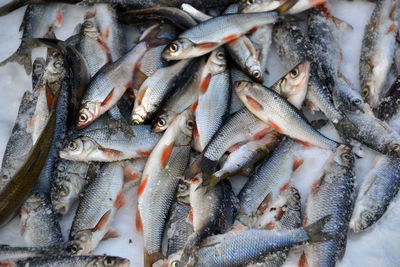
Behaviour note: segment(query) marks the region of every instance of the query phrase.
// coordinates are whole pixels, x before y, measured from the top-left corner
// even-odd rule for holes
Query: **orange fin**
[[[102,217],[94,228],[93,228],[92,232],[95,232],[100,230],[103,229],[109,220],[110,218],[111,210],[108,210]]]
[[[63,16],[60,8],[59,10],[58,8],[57,12],[56,23],[59,25],[61,25],[63,20]]]
[[[321,185],[322,185],[322,178],[321,178],[317,180],[312,184],[311,189],[311,193],[313,194],[317,194]]]
[[[196,102],[192,104],[191,109],[194,111],[196,111],[198,105],[198,101],[196,101]]]
[[[114,87],[111,91],[101,104],[101,106],[104,106],[108,104],[112,98],[113,97],[114,89]]]
[[[274,222],[270,222],[266,225],[265,225],[264,229],[267,230],[273,230],[277,228],[277,224]]]
[[[161,154],[161,168],[164,169],[168,163],[170,157],[173,149],[174,147],[174,143],[171,144],[166,146],[165,146]]]
[[[397,29],[397,27],[395,23],[393,23],[389,28],[386,33],[387,34],[392,33],[390,32],[395,32]]]
[[[251,108],[255,109],[256,110],[261,110],[263,109],[262,105],[258,103],[255,99],[250,96],[246,95],[246,99]]]
[[[244,226],[241,224],[239,224],[235,226],[231,229],[231,231],[236,232],[240,231],[244,229]]]
[[[125,86],[125,88],[130,88],[132,83],[130,82],[128,82]]]
[[[122,208],[126,203],[122,195],[122,190],[117,196],[117,197],[114,203],[114,207],[116,207],[118,209]]]
[[[256,26],[254,27],[247,32],[249,34],[254,33],[259,27],[260,26]]]
[[[193,222],[193,207],[192,207],[189,212],[188,217],[189,221]]]
[[[277,213],[274,217],[275,219],[279,221],[282,217],[284,214],[284,212],[283,207],[280,207]]]
[[[143,226],[139,210],[137,210],[136,215],[136,230],[139,232],[143,233]]]
[[[200,88],[200,92],[203,94],[207,91],[210,81],[212,77],[212,74],[210,73],[208,73],[206,77],[205,77],[201,83]]]
[[[102,240],[106,240],[114,238],[118,238],[120,235],[114,230],[111,229],[107,231],[107,232],[104,236]]]
[[[271,121],[269,121],[269,123],[277,132],[282,133],[282,130],[278,125]]]
[[[1,261],[0,263],[0,267],[7,267],[16,266],[13,262],[9,261]]]
[[[240,36],[237,34],[232,34],[227,36],[221,39],[223,40],[221,41],[228,42],[232,41],[238,38]]]
[[[292,181],[291,180],[289,181],[280,188],[280,192],[282,192],[291,186]]]
[[[272,128],[268,127],[266,128],[265,128],[262,130],[254,134],[253,137],[254,140],[260,139],[262,137],[267,133],[272,130],[270,129]]]
[[[197,44],[196,46],[201,50],[211,50],[217,46],[217,43],[211,42],[209,43],[205,43]]]
[[[270,192],[264,199],[259,206],[257,210],[261,213],[259,214],[263,214],[264,212],[268,207],[270,201],[272,197],[272,195]]]
[[[299,267],[309,267],[309,264],[308,264],[306,256],[304,252],[303,252],[299,260]]]
[[[46,99],[48,110],[51,110],[52,107],[54,102],[53,95],[53,93],[52,93],[50,88],[46,86]]]
[[[139,90],[137,98],[139,106],[140,105],[141,105],[143,98],[147,89],[147,87],[146,87],[141,90]]]
[[[295,138],[296,143],[297,141],[298,143],[303,145],[307,147],[311,147],[310,143],[308,143],[308,142],[296,139]]]
[[[295,158],[293,163],[292,170],[294,171],[300,167],[303,163],[304,162],[304,158]]]
[[[108,27],[106,27],[104,34],[105,35],[103,35],[105,40],[108,40],[109,38],[110,32],[110,28]]]
[[[145,177],[141,182],[138,189],[138,198],[140,198],[143,193],[148,181],[149,177]]]
[[[112,149],[105,148],[99,147],[99,148],[107,158],[113,159],[121,155],[122,153],[120,151]]]
[[[149,157],[151,153],[151,151],[146,151],[138,150],[137,153],[139,156],[145,157]]]

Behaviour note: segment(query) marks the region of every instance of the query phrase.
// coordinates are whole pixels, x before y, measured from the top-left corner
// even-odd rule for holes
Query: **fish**
[[[211,185],[215,184],[222,180],[243,172],[250,172],[246,169],[253,167],[255,163],[264,158],[274,151],[275,147],[279,144],[279,139],[276,132],[270,132],[260,139],[250,141],[245,144],[241,146],[236,150],[230,153],[228,157],[223,164],[221,168],[210,177]]]
[[[269,53],[271,49],[272,41],[272,32],[273,26],[269,24],[265,24],[267,25],[263,25],[256,29],[253,33],[249,35],[249,38],[254,47],[256,51],[256,55],[257,59],[259,62],[261,71],[263,72],[267,71],[267,62]]]
[[[9,266],[21,267],[24,266],[74,266],[78,267],[93,266],[111,266],[126,267],[130,266],[130,260],[118,257],[108,256],[79,256],[73,257],[57,256],[53,256],[49,257],[35,257],[23,260],[13,262],[13,261],[0,262],[2,264]]]
[[[339,110],[343,110],[345,112],[364,112],[365,105],[365,101],[359,93],[359,92],[354,89],[352,84],[343,75],[339,75],[335,85],[335,89],[332,94],[335,107]]]
[[[294,229],[301,227],[301,204],[299,191],[294,187],[289,187],[278,194],[278,197],[270,205],[269,209],[257,219],[256,224],[257,229],[264,229],[282,231]],[[259,259],[246,265],[246,267],[267,266],[282,266],[286,259],[289,253],[289,249],[285,249],[277,252],[264,255]]]
[[[230,66],[230,84],[231,88],[234,88],[234,85],[236,81],[244,80],[248,81],[252,81],[250,77],[249,77],[243,72],[233,65]],[[232,90],[231,95],[230,107],[229,111],[229,115],[231,115],[235,113],[245,107],[243,103],[239,98],[234,90]]]
[[[173,60],[197,57],[208,53],[223,45],[236,39],[241,36],[250,32],[265,24],[275,23],[278,19],[278,14],[282,14],[293,5],[295,1],[287,1],[275,11],[271,12],[244,14],[230,14],[216,17],[200,23],[196,26],[189,29],[180,34],[177,39],[165,48],[162,55],[165,60]]]
[[[354,189],[355,177],[353,169],[354,167],[354,157],[349,146],[341,145],[332,154],[323,167],[322,175],[313,182],[310,193],[306,202],[306,208],[303,225],[311,225],[325,216],[330,216],[329,222],[323,227],[323,231],[336,236],[335,238],[324,243],[312,244],[305,244],[304,253],[301,257],[300,261],[306,266],[333,266],[343,257],[345,250],[348,227],[352,212],[354,203]]]
[[[185,70],[188,66],[192,60],[182,60],[167,67],[158,69],[149,77],[143,82],[138,92],[138,96],[135,100],[135,102],[131,117],[132,124],[141,124],[152,116],[159,108],[163,100],[171,91],[171,90],[179,78],[179,76],[183,74]]]
[[[32,247],[45,247],[59,244],[63,242],[63,239],[60,226],[55,213],[52,208],[49,197],[37,191],[30,195],[22,206],[21,209],[20,230],[27,246]]]
[[[86,19],[83,23],[81,27],[81,31],[79,41],[76,48],[79,53],[84,57],[86,61],[88,66],[88,71],[91,78],[106,64],[112,61],[111,55],[108,46],[104,42],[101,36],[96,24],[91,20]]]
[[[375,108],[379,103],[386,82],[386,78],[393,61],[396,43],[396,39],[398,24],[396,18],[396,9],[397,1],[395,0],[376,1],[376,5],[368,23],[365,27],[361,51],[359,72],[359,76],[362,95],[372,108]]]
[[[22,38],[45,38],[54,35],[53,30],[56,28],[61,26],[63,19],[63,14],[62,7],[58,4],[49,4],[45,5],[29,5],[25,11],[23,19],[20,28],[23,31]],[[32,67],[31,50],[28,43],[23,40],[17,50],[9,57],[1,62],[0,67],[10,62],[16,62],[23,66],[27,75],[30,75],[32,71]]]
[[[400,76],[397,76],[395,81],[392,84],[388,90],[385,97],[381,99],[380,103],[377,107],[373,109],[374,114],[381,120],[386,121],[390,120],[390,119],[396,115],[398,110],[398,106],[400,102],[400,93],[399,95],[400,89]]]
[[[198,69],[194,71],[192,79],[188,79],[180,85],[166,101],[165,103],[153,120],[152,127],[152,132],[162,132],[166,130],[177,115],[178,115],[190,106],[192,106],[198,99],[201,70],[202,70],[205,64],[205,60],[201,60],[198,65]]]
[[[42,57],[37,57],[34,61],[32,67],[32,87],[33,89],[37,87],[36,86],[38,82],[41,78],[44,72],[46,64],[45,59]]]
[[[59,159],[56,164],[54,173],[54,177],[51,183],[51,188],[50,195],[52,206],[55,212],[59,214],[64,215],[68,213],[75,200],[77,200],[83,189],[92,178],[94,178],[100,166],[96,164],[77,161],[72,161],[61,159]]]
[[[173,202],[179,181],[182,177],[188,163],[190,150],[190,143],[194,124],[192,111],[189,109],[179,115],[168,128],[151,153],[144,169],[138,191],[138,210],[136,216],[136,227],[137,231],[142,233],[144,242],[144,266],[151,266],[153,262],[163,258],[161,251],[161,245],[165,226],[169,210]]]
[[[7,245],[0,245],[0,262],[3,263],[8,261],[9,262],[36,257],[48,257],[52,255],[64,256],[68,256],[70,254],[65,250],[66,246],[66,243],[57,245],[45,247],[14,247]]]
[[[235,85],[235,89],[239,97],[248,109],[265,122],[270,124],[277,132],[287,135],[301,142],[307,146],[314,145],[326,149],[334,150],[338,145],[336,142],[327,138],[311,127],[309,123],[295,107],[289,103],[277,93],[261,85],[245,81],[238,81]]]
[[[292,68],[296,65],[305,60],[310,61],[310,75],[308,85],[308,89],[306,97],[308,101],[308,105],[311,110],[320,109],[332,123],[341,136],[348,136],[358,132],[358,130],[354,124],[340,111],[335,108],[330,90],[325,83],[326,77],[321,67],[319,62],[316,58],[315,53],[309,40],[302,32],[297,22],[287,20],[287,21],[276,23],[273,29],[273,39],[278,51],[279,56],[288,68]]]
[[[91,130],[76,138],[64,147],[59,153],[61,158],[69,160],[82,161],[95,161],[110,162],[149,156],[153,148],[161,138],[161,134],[157,133],[151,133],[151,125],[136,125],[128,127],[132,132],[127,132],[125,127],[119,126],[115,128],[109,126]]]
[[[266,158],[260,163],[251,177],[243,187],[238,195],[240,208],[239,210],[237,219],[244,225],[250,227],[254,227],[258,214],[263,214],[264,211],[269,209],[269,205],[277,198],[281,191],[285,190],[292,183],[291,178],[292,172],[298,168],[302,163],[302,159],[297,156],[301,146],[293,140],[286,137],[280,144],[270,157]]]
[[[285,2],[281,0],[239,0],[239,12],[243,13],[258,12],[264,12],[273,10],[281,5]],[[298,0],[294,5],[294,6],[287,11],[287,14],[297,14],[309,9],[316,7],[326,2],[325,0],[315,0],[317,1],[309,0]]]
[[[73,221],[69,236],[69,241],[74,241],[79,243],[79,248],[73,255],[90,255],[107,233],[118,209],[121,208],[124,202],[122,195],[122,191],[124,179],[123,169],[120,163],[115,163],[107,163],[100,169],[96,178],[92,180],[85,190],[79,204]]]
[[[55,113],[53,112],[50,117],[48,122],[43,132],[37,141],[32,151],[26,161],[11,179],[9,183],[4,187],[0,193],[0,226],[4,225],[14,217],[25,200],[37,180],[44,165],[50,149],[56,124]]]
[[[353,213],[349,224],[351,229],[355,232],[366,230],[377,222],[385,213],[391,202],[397,194],[400,187],[400,179],[399,159],[385,156],[379,156],[375,165],[367,174],[360,187],[355,204]]]
[[[194,107],[196,126],[193,138],[194,138],[194,148],[199,151],[202,152],[222,124],[229,110],[229,106],[231,93],[229,85],[230,83],[230,77],[228,68],[227,68],[225,55],[223,47],[212,52],[209,57],[204,68],[202,70],[198,92],[199,97]]]
[[[200,249],[194,254],[197,259],[196,266],[241,266],[246,264],[264,254],[274,252],[307,242],[313,243],[318,242],[325,241],[333,237],[321,231],[329,221],[329,216],[322,219],[314,224],[307,227],[284,231],[252,229],[242,229],[238,227],[224,234],[213,236],[208,238],[201,244]]]

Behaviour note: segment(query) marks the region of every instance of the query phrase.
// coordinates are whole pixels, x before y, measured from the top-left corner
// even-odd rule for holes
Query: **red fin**
[[[232,34],[227,36],[223,38],[222,37],[222,41],[229,42],[234,40],[238,38],[240,36],[237,34]]]
[[[143,226],[139,210],[137,210],[136,215],[136,229],[137,231],[142,233],[143,231]]]
[[[110,218],[111,210],[110,210],[106,212],[102,217],[97,224],[93,229],[92,231],[95,232],[100,230],[103,229],[109,220]]]
[[[104,39],[107,40],[109,39],[110,30],[109,27],[106,27],[104,35]]]
[[[285,190],[290,187],[291,183],[291,180],[289,181],[280,188],[280,192],[281,192]]]
[[[198,181],[198,178],[190,178],[186,179],[188,182],[193,183],[198,183],[199,179]]]
[[[244,226],[241,224],[239,224],[237,225],[231,229],[231,231],[236,232],[240,231],[244,229]]]
[[[108,46],[103,40],[99,39],[97,39],[97,43],[100,45],[102,50],[107,51],[107,60],[108,62],[112,62],[111,54],[109,52],[110,50]]]
[[[317,180],[312,184],[311,189],[311,193],[313,194],[317,194],[322,183],[322,179],[319,179]]]
[[[104,106],[108,104],[112,98],[113,97],[114,89],[114,87],[111,91],[101,104],[101,106]]]
[[[398,16],[395,11],[396,11],[397,4],[397,0],[393,5],[390,11],[389,16],[390,18],[394,20],[396,18],[396,14]]]
[[[60,9],[57,10],[57,14],[56,21],[58,25],[61,25],[62,24],[63,18],[62,13]]]
[[[102,240],[107,240],[113,238],[118,238],[120,235],[114,230],[110,230],[112,229],[108,230],[106,234],[104,236]]]
[[[320,5],[326,2],[326,0],[310,0],[310,2],[312,5],[312,7],[315,7]]]
[[[174,143],[171,144],[166,146],[165,146],[161,154],[161,168],[164,169],[168,163],[170,156],[174,147]]]
[[[250,34],[256,31],[259,27],[260,26],[256,26],[254,27],[248,31],[248,34]]]
[[[308,143],[308,142],[296,139],[295,140],[295,141],[307,147],[311,147],[310,143]]]
[[[277,213],[274,217],[276,220],[280,220],[284,214],[284,212],[283,207],[280,207]]]
[[[140,198],[143,193],[144,190],[148,181],[149,177],[145,177],[141,182],[138,189],[138,198]]]
[[[196,103],[193,103],[192,107],[191,107],[193,111],[196,111],[198,105],[198,101],[194,102]]]
[[[398,29],[397,28],[396,24],[393,23],[389,28],[387,32],[385,33],[388,34],[392,32],[394,32]]]
[[[272,130],[270,129],[272,128],[268,127],[266,128],[265,128],[262,130],[254,134],[253,137],[254,140],[260,139],[262,137],[267,133]]]
[[[321,8],[320,6],[321,11],[324,16],[325,17],[329,19],[331,16],[331,15],[328,9],[325,5],[321,5]]]
[[[0,267],[8,267],[15,266],[13,262],[9,261],[2,261],[4,262],[0,262]]]
[[[51,89],[46,86],[46,98],[48,110],[50,110],[51,109],[54,102],[52,101],[54,101],[52,91],[51,93]]]
[[[306,256],[304,252],[303,252],[299,260],[299,267],[309,267],[309,264],[308,264]]]
[[[141,173],[136,172],[132,172],[128,169],[130,168],[124,168],[124,183],[128,183],[128,182],[137,180],[141,178]]]
[[[273,230],[277,228],[277,224],[274,222],[270,222],[263,228],[266,230]]]
[[[117,197],[114,203],[114,207],[116,207],[118,209],[122,208],[126,203],[122,195],[122,190],[117,196]]]
[[[342,51],[341,50],[339,55],[340,57],[340,62],[343,63],[344,59]]]
[[[271,121],[269,121],[269,123],[276,131],[281,133],[282,131],[282,130],[278,125]]]
[[[250,106],[251,107],[256,110],[261,110],[263,109],[262,105],[258,103],[255,99],[250,96],[246,95],[246,99],[248,103]]]
[[[304,158],[296,159],[298,158],[296,158],[293,163],[292,170],[294,171],[302,165],[304,161]]]
[[[161,6],[159,4],[155,4],[148,7],[149,8],[158,8]]]
[[[188,215],[188,219],[192,222],[193,222],[193,208],[191,208]]]
[[[132,83],[130,82],[128,82],[125,86],[125,88],[130,88]]]
[[[272,197],[272,195],[270,192],[264,199],[261,203],[258,208],[258,210],[260,213],[260,214],[264,213],[264,212],[268,207],[270,201]]]
[[[106,157],[110,159],[114,159],[121,155],[121,152],[117,150],[104,148],[100,147],[99,149],[101,150]]]
[[[211,73],[208,73],[206,77],[202,80],[200,87],[200,92],[203,94],[207,91],[212,75]]]
[[[308,218],[307,215],[305,215],[303,223],[303,226],[307,226],[308,222]]]
[[[193,138],[198,138],[199,136],[198,127],[197,129],[197,124],[195,124],[193,131]]]
[[[140,89],[137,97],[139,106],[140,105],[141,105],[143,98],[147,89],[147,88],[148,87],[144,88],[141,90]]]
[[[151,151],[146,151],[138,150],[137,153],[139,156],[145,157],[149,157],[151,153]]]
[[[216,47],[217,44],[215,43],[200,43],[202,44],[198,44],[197,47],[201,50],[211,50],[215,47]]]

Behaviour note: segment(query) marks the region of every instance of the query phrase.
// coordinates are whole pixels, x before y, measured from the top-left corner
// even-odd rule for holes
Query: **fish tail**
[[[201,173],[202,175],[203,181],[208,181],[210,176],[215,172],[217,167],[218,161],[213,160],[209,159],[202,154],[200,154],[190,166],[186,172],[185,175],[186,178],[192,178]]]
[[[330,220],[331,216],[332,215],[327,215],[314,223],[305,227],[304,228],[304,229],[309,237],[309,242],[321,242],[330,240],[336,237],[335,236],[335,235],[322,231],[328,221]]]
[[[288,0],[286,1],[280,6],[273,11],[277,12],[279,15],[283,15],[284,14],[294,6],[298,1],[299,0]]]
[[[21,65],[24,66],[26,74],[30,75],[32,71],[32,62],[31,51],[22,46],[22,43],[21,45],[16,52],[9,57],[0,63],[0,67],[5,65],[8,63],[12,62],[16,62]]]

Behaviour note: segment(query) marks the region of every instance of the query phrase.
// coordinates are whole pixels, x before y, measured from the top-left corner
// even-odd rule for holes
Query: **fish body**
[[[359,75],[362,94],[372,108],[375,108],[379,103],[386,81],[387,75],[392,64],[396,45],[396,37],[398,25],[396,18],[397,17],[396,10],[397,0],[387,0],[383,1],[378,1],[368,23],[365,27],[361,51]]]
[[[239,10],[241,13],[260,12],[264,12],[273,10],[279,7],[285,1],[277,0],[255,0],[251,1],[245,0],[239,0]],[[326,1],[324,0],[319,0],[315,1],[311,0],[298,0],[287,12],[287,14],[296,14],[312,8],[322,4]]]
[[[35,192],[27,199],[21,208],[21,212],[20,229],[25,241],[26,245],[32,247],[43,247],[56,245],[64,241],[63,239],[60,226],[52,207],[49,198],[41,193]]]
[[[106,234],[117,211],[122,205],[122,189],[124,180],[123,169],[120,163],[107,163],[101,168],[97,177],[90,182],[85,191],[81,199],[70,230],[70,240],[75,241],[79,243],[79,250],[74,254],[81,255],[90,255]]]
[[[374,109],[374,113],[377,117],[378,118],[384,121],[386,121],[393,117],[393,116],[397,114],[400,101],[400,76],[398,76],[388,90],[386,95],[387,96],[382,99],[377,108]]]
[[[400,187],[400,176],[399,159],[395,158],[390,158],[386,156],[382,156],[374,168],[368,173],[361,186],[356,200],[353,214],[350,223],[350,228],[356,232],[367,229],[379,220],[386,211],[394,197],[396,196]]]
[[[34,61],[32,67],[32,87],[33,89],[37,87],[36,86],[38,82],[41,78],[44,72],[46,64],[45,59],[41,57],[37,57]]]
[[[302,261],[308,263],[308,266],[334,266],[339,259],[344,255],[346,243],[349,222],[352,212],[354,201],[354,188],[355,178],[353,170],[354,164],[354,157],[351,152],[351,149],[342,144],[331,156],[328,160],[324,168],[323,173],[313,184],[306,203],[306,209],[304,221],[304,225],[310,225],[324,216],[331,215],[330,219],[323,229],[323,231],[336,235],[335,239],[322,243],[305,245],[305,253],[302,257]]]

